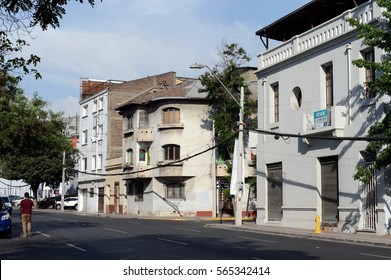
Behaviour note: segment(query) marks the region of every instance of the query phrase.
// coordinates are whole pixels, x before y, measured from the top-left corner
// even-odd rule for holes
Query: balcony
[[[332,106],[330,110],[326,109],[313,112],[309,113],[303,115],[303,131],[302,135],[330,135],[340,137],[344,137],[344,131],[346,123],[346,114],[344,106]]]
[[[176,129],[182,129],[184,128],[184,124],[182,123],[173,123],[167,124],[161,123],[163,124],[158,124],[158,128],[159,130]]]
[[[151,170],[152,166],[146,165],[147,166],[134,165],[133,168],[129,174],[124,173],[124,179],[128,179],[143,178],[151,178],[152,176],[151,172],[153,171]]]
[[[138,130],[137,137],[137,141],[140,142],[152,142],[153,140],[153,129],[151,128],[141,128],[139,129]]]
[[[157,165],[160,166],[159,171],[159,176],[162,177],[181,176],[182,176],[183,170],[183,162],[179,162],[170,164],[172,161],[168,160],[163,160],[165,161],[161,161],[157,162]]]
[[[123,171],[129,171],[133,169],[134,167],[133,163],[131,162],[126,162],[122,164],[122,167]]]
[[[125,137],[129,137],[133,135],[134,133],[134,129],[132,128],[124,128],[123,131],[123,136]]]
[[[266,68],[279,63],[332,40],[350,32],[354,29],[346,22],[346,18],[355,18],[364,23],[369,23],[375,18],[381,16],[381,11],[377,6],[372,3],[366,3],[354,9],[347,11],[341,15],[322,24],[308,31],[296,36],[276,47],[262,54],[258,58],[259,70]]]
[[[223,162],[217,162],[216,165],[216,176],[219,177],[226,177],[230,176],[230,175],[227,170],[228,169],[227,165]]]

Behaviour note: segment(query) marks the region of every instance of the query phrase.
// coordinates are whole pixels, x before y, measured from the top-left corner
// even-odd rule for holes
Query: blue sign
[[[325,110],[322,110],[314,112],[314,129],[326,127],[330,125],[330,111],[327,109],[323,109]]]

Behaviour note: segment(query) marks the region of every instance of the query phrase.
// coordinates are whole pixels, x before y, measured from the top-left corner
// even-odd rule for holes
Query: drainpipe
[[[351,100],[352,96],[351,87],[351,63],[352,65],[351,56],[351,49],[352,47],[350,42],[346,47],[347,53],[347,79],[348,85],[347,83],[348,89],[348,111],[347,115],[348,121],[348,125],[350,125],[351,121]]]

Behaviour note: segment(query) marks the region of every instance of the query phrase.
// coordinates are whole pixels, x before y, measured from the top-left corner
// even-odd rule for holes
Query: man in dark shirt
[[[29,199],[29,194],[27,191],[24,195],[24,199],[21,201],[19,206],[21,211],[21,217],[23,232],[23,237],[30,236],[31,236],[31,222],[32,210],[34,206],[34,205],[33,201]]]

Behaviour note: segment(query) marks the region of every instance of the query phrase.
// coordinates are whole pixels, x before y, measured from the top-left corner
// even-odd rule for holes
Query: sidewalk
[[[391,249],[391,235],[387,235],[381,236],[374,233],[362,232],[353,233],[333,232],[329,232],[315,233],[314,230],[299,229],[268,225],[258,225],[253,222],[244,221],[242,226],[236,226],[234,221],[223,221],[222,224],[218,223],[210,223],[206,224],[206,227],[221,228],[227,230],[233,230],[255,232],[266,234],[276,235],[306,239],[311,239],[355,244],[360,245],[383,247]]]

